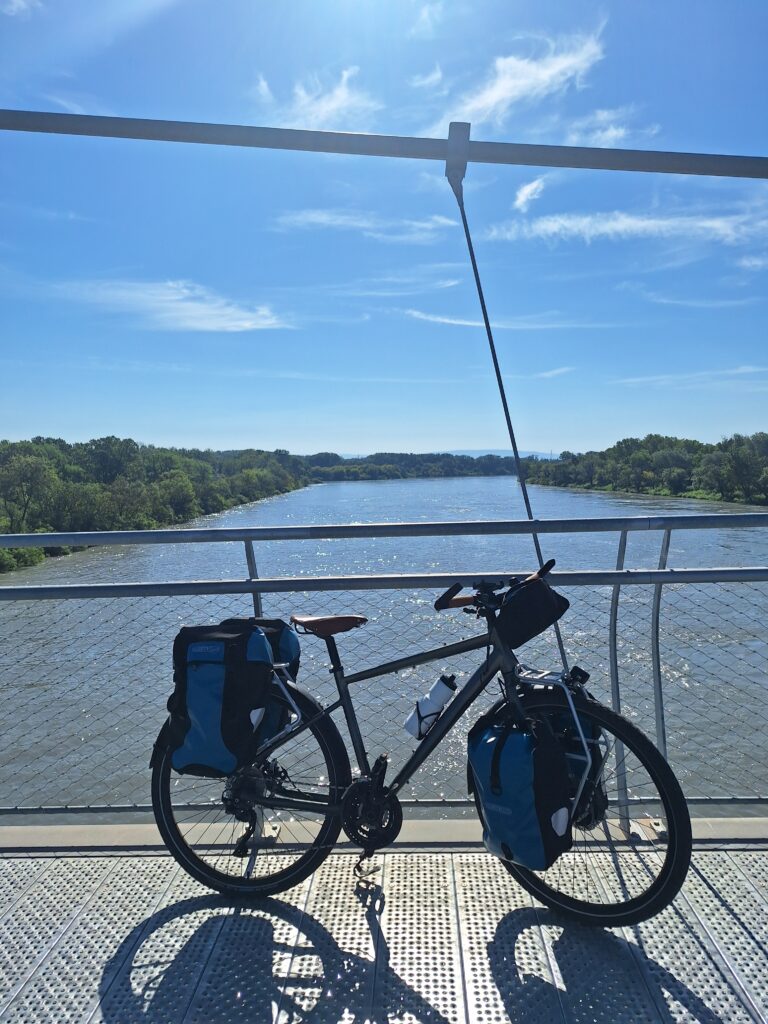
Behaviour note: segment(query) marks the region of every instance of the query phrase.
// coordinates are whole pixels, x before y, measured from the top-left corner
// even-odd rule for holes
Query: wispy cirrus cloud
[[[637,214],[620,211],[589,213],[561,213],[528,220],[516,220],[492,226],[485,233],[486,239],[505,241],[530,240],[563,241],[575,239],[589,243],[599,240],[617,240],[651,238],[671,240],[680,239],[723,243],[733,245],[768,236],[768,218],[765,214],[747,213],[716,215],[698,213],[682,214]]]
[[[717,390],[759,392],[768,392],[768,366],[743,365],[738,367],[707,370],[682,373],[671,373],[614,379],[610,383],[619,385],[664,388],[679,390]]]
[[[533,201],[540,197],[543,192],[545,185],[545,181],[544,177],[540,177],[521,186],[517,191],[513,206],[518,211],[525,213]]]
[[[10,16],[28,16],[33,10],[43,7],[41,0],[3,0],[0,3],[0,13]]]
[[[768,254],[763,255],[748,255],[737,260],[737,264],[741,269],[754,272],[764,270],[768,270]]]
[[[83,215],[72,210],[58,209],[0,201],[0,210],[4,210],[11,214],[47,221],[80,222],[92,222],[92,218]]]
[[[364,236],[385,242],[415,244],[428,244],[439,240],[445,230],[454,228],[457,224],[454,219],[439,215],[416,219],[403,218],[387,219],[371,212],[334,209],[306,209],[282,213],[276,220],[275,225],[279,230],[335,229],[360,232]]]
[[[414,23],[408,31],[407,35],[411,38],[429,39],[433,38],[437,26],[442,20],[444,12],[442,2],[429,2],[421,5]]]
[[[654,124],[641,128],[631,124],[636,115],[634,107],[630,106],[598,109],[590,114],[572,121],[569,126],[566,137],[566,145],[596,147],[616,147],[639,138],[651,138],[659,132],[661,126]]]
[[[562,366],[550,370],[537,373],[532,376],[542,379],[547,379],[557,377],[574,372],[576,368],[572,366]]]
[[[413,267],[404,272],[387,274],[359,280],[344,285],[332,286],[329,290],[336,294],[352,297],[383,298],[403,297],[443,291],[456,287],[462,282],[462,277],[446,276],[446,270],[457,270],[453,265],[431,265]]]
[[[291,327],[291,323],[276,314],[266,305],[251,306],[237,303],[193,282],[185,281],[86,280],[67,282],[54,286],[53,291],[56,296],[94,306],[111,312],[128,314],[136,317],[141,326],[148,329],[169,331],[241,332]]]
[[[565,91],[569,88],[582,86],[587,73],[604,55],[599,30],[592,34],[572,36],[558,39],[538,39],[534,41],[542,50],[537,54],[527,56],[511,55],[497,57],[483,82],[452,103],[442,119],[432,126],[430,134],[444,135],[449,122],[455,120],[470,121],[474,127],[484,125],[499,129],[503,128],[513,108],[521,102],[539,100]]]
[[[613,323],[583,322],[564,319],[556,310],[546,312],[493,321],[492,325],[493,329],[518,331],[529,330],[549,330],[615,327]],[[428,322],[463,327],[484,328],[483,320],[478,320],[431,313],[415,309],[406,309],[402,312],[410,318]]]
[[[256,82],[251,90],[251,97],[262,103],[274,103],[274,97],[266,78],[260,73],[257,78]]]
[[[267,80],[260,74],[250,95],[262,105],[270,109],[270,117],[278,126],[314,130],[363,130],[370,125],[373,116],[384,105],[362,89],[355,87],[354,82],[359,73],[359,67],[351,66],[342,70],[340,77],[334,84],[326,84],[317,75],[295,83],[291,100],[285,104],[281,104],[275,98]]]
[[[75,100],[65,96],[52,94],[47,94],[43,97],[48,101],[60,107],[68,113],[82,115],[88,112],[84,106]]]
[[[368,375],[317,372],[296,369],[278,370],[265,367],[233,366],[213,363],[206,367],[206,376],[212,378],[235,379],[251,378],[262,380],[356,384],[408,385],[419,386],[432,384],[459,385],[466,383],[466,377],[436,376],[431,377],[417,376],[372,374]],[[77,363],[77,369],[95,372],[149,374],[155,376],[169,374],[185,374],[200,375],[200,361],[172,361],[137,359],[109,359],[93,357]],[[0,358],[0,365],[31,369],[46,367],[50,364],[20,357]]]
[[[443,73],[438,63],[431,72],[421,75],[416,75],[409,79],[409,85],[415,88],[435,88],[441,84],[443,80]]]
[[[620,290],[627,291],[637,294],[645,300],[654,304],[699,309],[728,309],[752,305],[761,301],[758,297],[725,298],[705,297],[682,297],[669,295],[651,290],[634,282],[626,282],[616,287]]]

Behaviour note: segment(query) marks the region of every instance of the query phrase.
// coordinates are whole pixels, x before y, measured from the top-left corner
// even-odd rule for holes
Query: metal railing
[[[667,564],[673,533],[695,530],[768,530],[768,513],[561,520],[301,526],[0,536],[0,547],[81,545],[122,546],[126,551],[158,545],[242,545],[248,570],[246,578],[103,582],[0,586],[0,686],[8,712],[0,752],[5,767],[0,809],[135,808],[146,804],[146,759],[163,716],[163,701],[170,689],[170,644],[180,621],[209,621],[250,610],[287,618],[292,611],[362,611],[371,621],[345,645],[344,658],[351,670],[412,651],[455,641],[460,630],[477,632],[474,620],[430,611],[434,593],[454,582],[517,575],[530,567],[391,574],[258,576],[255,548],[297,548],[292,542],[387,540],[410,538],[606,533],[619,536],[614,570],[553,571],[551,583],[571,594],[572,608],[563,622],[569,656],[589,668],[597,694],[640,721],[682,775],[690,800],[726,803],[768,800],[768,749],[764,741],[754,742],[755,729],[768,726],[768,644],[768,565],[670,569]],[[407,741],[400,721],[429,679],[415,670],[405,679],[378,683],[355,699],[370,744],[402,748]],[[414,786],[420,804],[463,804],[463,741],[460,733],[444,758]],[[301,681],[326,701],[332,695],[321,641],[305,642]],[[626,568],[628,537],[660,533],[660,550],[655,568]],[[521,651],[524,661],[537,664],[552,654],[546,634]]]

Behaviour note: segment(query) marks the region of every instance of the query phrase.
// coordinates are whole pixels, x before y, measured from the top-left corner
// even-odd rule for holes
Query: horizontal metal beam
[[[303,592],[352,591],[396,589],[443,589],[458,581],[469,588],[478,580],[508,580],[514,576],[527,576],[530,566],[523,570],[478,571],[469,572],[462,570],[451,573],[322,577],[278,577],[253,580],[207,580],[146,583],[98,584],[46,586],[0,586],[0,601],[91,599],[126,597],[212,595]],[[768,582],[768,566],[753,567],[686,569],[552,572],[547,579],[555,586],[596,586],[717,583]]]
[[[304,130],[236,125],[143,119],[3,109],[0,113],[0,129],[4,130],[175,142],[255,148],[446,161],[448,140],[442,139]],[[745,178],[768,178],[768,157],[744,156],[509,143],[470,141],[467,157],[469,163],[499,164],[683,174]]]
[[[540,533],[559,534],[605,532],[748,528],[768,528],[768,512],[762,513],[717,514],[644,517],[611,517],[584,519],[386,523],[278,526],[226,529],[228,528],[58,533],[12,534],[0,535],[0,548],[195,543],[332,539],[431,536],[506,535]]]

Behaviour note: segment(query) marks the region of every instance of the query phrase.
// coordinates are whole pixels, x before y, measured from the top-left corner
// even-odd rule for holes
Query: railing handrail
[[[47,600],[186,595],[243,594],[324,591],[349,591],[399,589],[441,589],[459,581],[468,588],[480,579],[505,580],[530,572],[530,566],[523,570],[475,571],[460,570],[452,573],[279,577],[253,579],[207,580],[40,586],[0,586],[0,601]],[[768,582],[768,565],[751,567],[691,568],[654,570],[632,569],[605,571],[584,570],[552,572],[547,579],[557,586],[608,586],[713,583]]]
[[[354,155],[445,161],[449,155],[449,142],[445,139],[268,127],[245,125],[192,122],[0,108],[0,130],[104,137]],[[498,142],[472,140],[467,144],[466,157],[468,162],[521,165],[753,178],[768,178],[768,157]]]
[[[197,528],[117,531],[61,532],[25,534],[0,534],[0,548],[195,543],[328,539],[479,535],[506,535],[540,533],[582,533],[747,528],[768,528],[768,511],[764,513],[713,513],[709,514],[586,518],[578,519],[490,520],[475,521],[302,525],[228,528]]]

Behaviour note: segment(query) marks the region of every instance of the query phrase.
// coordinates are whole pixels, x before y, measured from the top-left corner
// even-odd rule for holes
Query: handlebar
[[[462,584],[457,582],[450,587],[435,601],[434,607],[437,612],[450,608],[464,607],[478,603],[478,593],[461,597],[457,596],[463,588]],[[528,583],[545,577],[554,567],[556,563],[556,559],[551,559],[546,562],[535,572],[521,581],[517,579],[511,583]],[[504,582],[489,588],[493,591],[503,589]],[[478,589],[482,588],[480,584],[473,584]]]
[[[434,607],[437,612],[451,606],[450,603],[453,598],[462,590],[462,583],[455,583],[443,594],[434,602]]]

